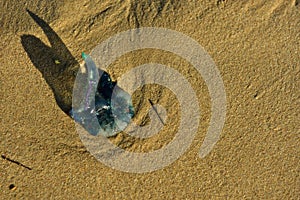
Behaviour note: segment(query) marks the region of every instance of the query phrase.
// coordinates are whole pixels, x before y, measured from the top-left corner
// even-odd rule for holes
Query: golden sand
[[[229,0],[217,1],[175,1],[171,0],[143,1],[134,0],[116,1],[48,1],[44,0],[34,1],[0,1],[0,33],[1,37],[0,50],[0,97],[1,123],[0,152],[3,156],[0,160],[0,199],[204,199],[297,199],[300,195],[299,162],[299,148],[300,50],[300,9],[298,0],[285,0],[265,1],[261,0],[233,1]],[[172,164],[162,169],[150,173],[138,174],[122,172],[106,166],[94,158],[83,145],[75,128],[73,120],[65,113],[71,105],[74,76],[82,60],[80,56],[81,51],[89,52],[101,42],[119,32],[138,27],[162,27],[180,32],[196,40],[213,58],[222,76],[227,96],[227,111],[226,120],[220,139],[208,156],[202,159],[197,155],[207,130],[210,117],[210,98],[205,82],[185,60],[168,52],[144,50],[130,53],[117,60],[108,70],[115,81],[127,70],[144,63],[161,63],[173,67],[189,79],[197,94],[201,111],[201,122],[195,138],[188,151]],[[143,152],[158,149],[172,139],[174,126],[166,126],[164,135],[144,141],[135,140],[121,135],[111,140],[129,151]],[[176,116],[176,101],[169,98],[168,92],[155,86],[139,91],[135,98],[147,103],[141,98],[158,97]],[[62,41],[55,39],[50,41],[41,28],[27,12],[26,8],[46,22]],[[147,109],[142,106],[137,121],[146,123],[148,119],[146,115]]]

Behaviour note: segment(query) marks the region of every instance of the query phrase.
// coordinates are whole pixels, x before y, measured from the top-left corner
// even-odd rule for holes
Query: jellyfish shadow
[[[55,99],[57,103],[61,110],[68,114],[72,107],[72,95],[73,85],[76,77],[76,73],[79,68],[79,64],[70,52],[59,36],[57,34],[45,21],[35,14],[30,11],[31,10],[26,9],[27,12],[34,21],[40,26],[47,37],[49,42],[51,46],[47,45],[38,38],[33,35],[25,34],[21,35],[21,42],[23,47],[30,59],[33,64],[41,73],[43,77],[54,93]]]

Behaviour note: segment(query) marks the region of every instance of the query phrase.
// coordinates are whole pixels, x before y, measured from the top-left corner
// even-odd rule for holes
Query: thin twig
[[[154,107],[154,103],[149,99],[148,100],[149,102],[156,113],[159,119],[163,125],[165,125],[162,119],[158,113],[157,109]]]
[[[9,161],[23,167],[29,170],[31,170],[33,169],[17,161],[11,159],[2,154],[1,157],[5,160]]]

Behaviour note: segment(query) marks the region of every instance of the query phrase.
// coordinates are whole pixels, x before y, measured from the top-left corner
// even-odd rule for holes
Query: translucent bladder
[[[117,86],[116,82],[112,81],[108,73],[96,67],[96,66],[92,59],[89,55],[82,53],[82,56],[85,61],[86,73],[78,72],[77,77],[79,81],[75,82],[73,93],[73,107],[70,114],[73,119],[87,130],[90,134],[95,135],[101,134],[106,137],[114,136],[115,135],[126,128],[134,114],[134,112],[131,97],[128,93],[121,88]],[[113,97],[113,101],[111,100],[113,92],[114,93]]]

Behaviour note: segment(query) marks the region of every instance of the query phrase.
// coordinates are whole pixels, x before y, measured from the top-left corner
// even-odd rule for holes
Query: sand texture
[[[300,0],[276,0],[272,1],[254,0],[234,1],[230,0],[196,1],[157,0],[153,1],[141,0],[96,1],[78,0],[71,1],[21,0],[0,0],[0,108],[1,112],[0,119],[0,199],[299,199],[300,195],[300,142],[299,137],[300,89]],[[67,114],[72,105],[72,93],[75,76],[82,62],[81,51],[89,53],[99,43],[120,32],[140,27],[162,27],[180,32],[196,40],[212,57],[221,74],[226,92],[227,105],[226,120],[220,139],[209,154],[201,159],[198,153],[209,125],[211,101],[206,83],[189,62],[178,56],[166,51],[146,49],[132,52],[122,56],[106,69],[114,80],[118,80],[121,75],[136,66],[148,63],[160,63],[175,69],[189,81],[197,96],[201,113],[199,128],[190,147],[179,159],[162,169],[148,173],[127,173],[110,168],[100,162],[91,155],[82,142],[75,128],[74,122]],[[164,106],[169,112],[169,120],[160,134],[145,140],[134,138],[122,133],[110,139],[115,145],[132,152],[147,152],[156,150],[168,144],[175,135],[180,116],[180,109],[176,98],[171,91],[158,85],[147,85],[136,92],[132,98],[137,114],[134,120],[141,125],[149,123],[147,112],[150,106],[147,99]]]

